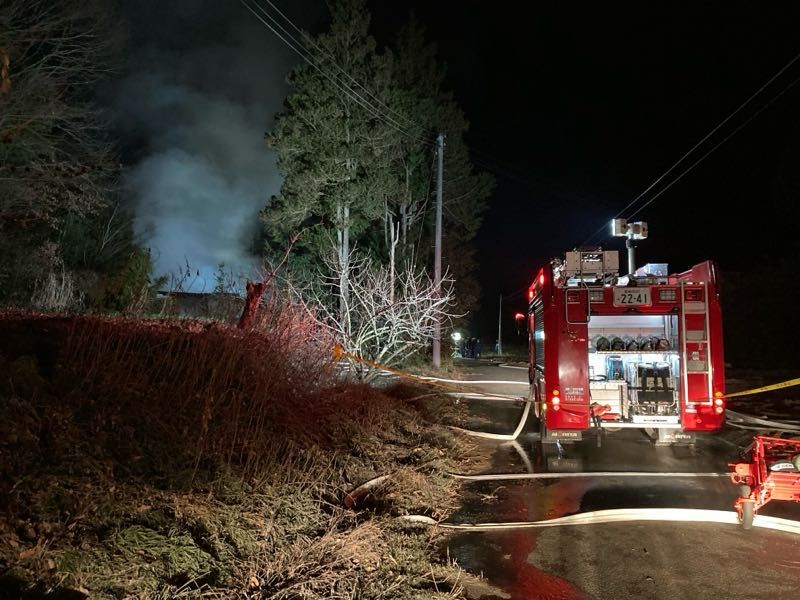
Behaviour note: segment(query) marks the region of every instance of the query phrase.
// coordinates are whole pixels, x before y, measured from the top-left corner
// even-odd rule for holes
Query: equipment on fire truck
[[[620,351],[626,349],[626,345],[624,341],[619,337],[614,337],[611,341],[611,351]]]
[[[616,380],[622,380],[624,371],[623,360],[621,356],[612,355],[607,357],[606,364],[606,374],[607,379]]]
[[[656,430],[663,440],[690,439],[693,431],[717,431],[724,424],[724,367],[720,305],[715,264],[707,260],[682,273],[670,274],[666,263],[656,263],[629,269],[629,274],[620,277],[618,253],[594,247],[567,251],[563,260],[554,260],[539,272],[529,289],[527,321],[529,331],[531,392],[545,441],[581,439],[581,432],[590,428],[593,420],[608,429],[639,427]],[[615,223],[619,231],[624,231],[628,241],[643,239],[648,235],[646,223]],[[610,407],[601,414],[592,413],[591,404]]]
[[[646,222],[638,222],[630,223],[625,219],[612,219],[612,236],[617,237],[626,237],[626,247],[628,251],[628,273],[629,277],[633,277],[636,271],[635,264],[635,248],[633,244],[633,240],[640,240],[648,238],[648,226]]]
[[[595,350],[599,350],[600,352],[604,352],[611,349],[611,342],[609,342],[607,337],[599,335],[594,339],[594,344]]]

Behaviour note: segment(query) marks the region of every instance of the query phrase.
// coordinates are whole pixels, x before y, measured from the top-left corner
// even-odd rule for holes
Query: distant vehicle
[[[557,259],[540,271],[528,291],[528,309],[530,399],[539,420],[543,442],[580,440],[583,432],[595,426],[607,430],[632,427],[645,429],[661,443],[692,442],[695,432],[719,431],[725,420],[723,338],[717,267],[712,261],[703,262],[682,273],[668,274],[666,264],[649,264],[628,275],[620,276],[618,252],[592,248],[567,252],[563,261]]]

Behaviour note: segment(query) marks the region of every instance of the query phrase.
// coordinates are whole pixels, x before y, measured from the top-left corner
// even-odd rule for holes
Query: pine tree
[[[285,177],[280,193],[272,199],[262,214],[273,251],[280,248],[290,234],[304,228],[294,259],[295,271],[307,271],[320,263],[320,259],[333,244],[340,262],[348,260],[351,246],[383,215],[383,198],[395,181],[387,176],[386,149],[394,144],[396,132],[357,96],[341,89],[354,84],[338,70],[338,66],[356,81],[372,84],[382,68],[382,58],[376,51],[375,40],[368,34],[369,18],[365,0],[346,0],[330,4],[332,21],[330,31],[319,36],[312,47],[314,65],[301,64],[290,73],[289,83],[293,91],[286,101],[285,111],[277,117],[275,128],[268,138],[270,145],[277,151],[279,168]],[[342,281],[343,294],[347,295],[347,283]]]
[[[333,245],[340,263],[346,263],[354,244],[374,258],[387,260],[393,239],[397,239],[398,260],[414,259],[417,265],[433,265],[434,171],[434,134],[440,130],[447,135],[445,205],[444,261],[456,277],[460,310],[466,310],[478,299],[473,275],[476,263],[471,245],[480,223],[480,215],[492,187],[491,177],[474,173],[462,138],[469,125],[451,95],[443,90],[444,69],[436,60],[436,48],[425,42],[423,30],[413,21],[399,33],[394,48],[380,52],[370,33],[366,0],[331,0],[331,28],[314,39],[305,39],[314,64],[299,64],[288,77],[292,91],[267,140],[278,154],[278,165],[285,178],[280,193],[271,199],[262,214],[269,254],[280,256],[290,235],[302,230],[290,263],[295,278],[311,278]],[[346,280],[339,283],[345,299],[349,291]]]

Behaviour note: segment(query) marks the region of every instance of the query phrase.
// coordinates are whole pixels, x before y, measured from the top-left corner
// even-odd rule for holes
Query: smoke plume
[[[285,78],[296,57],[236,2],[139,0],[121,8],[131,26],[127,54],[131,62],[127,76],[118,88],[119,125],[125,145],[126,160],[133,164],[125,183],[135,211],[135,227],[151,250],[156,274],[177,274],[188,265],[192,275],[183,285],[194,291],[211,291],[219,264],[239,275],[252,277],[259,264],[252,247],[259,224],[258,213],[270,196],[278,191],[281,183],[274,156],[263,139],[286,95]]]

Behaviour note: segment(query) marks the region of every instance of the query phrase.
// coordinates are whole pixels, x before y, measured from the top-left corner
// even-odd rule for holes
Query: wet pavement
[[[734,525],[705,523],[659,522],[632,522],[457,533],[448,542],[449,555],[468,571],[485,576],[499,591],[483,598],[759,598],[763,597],[800,598],[800,536],[760,529],[745,531]],[[506,478],[464,482],[462,507],[448,521],[455,524],[501,523],[538,521],[598,510],[634,508],[687,508],[731,511],[738,492],[726,475],[729,463],[739,460],[739,448],[724,435],[700,435],[693,445],[657,446],[638,428],[599,434],[592,431],[579,443],[543,447],[530,424],[514,443],[478,439],[479,446],[491,457],[488,473],[510,475]],[[511,433],[519,421],[522,403],[465,399],[474,418],[468,427],[495,433]],[[471,379],[527,381],[526,370],[474,364]],[[776,501],[765,506],[758,514],[800,520],[800,504]],[[525,396],[524,386],[482,386],[488,392]],[[513,477],[530,473],[554,473],[556,478],[522,479]],[[620,472],[653,473],[634,477],[613,474]]]

